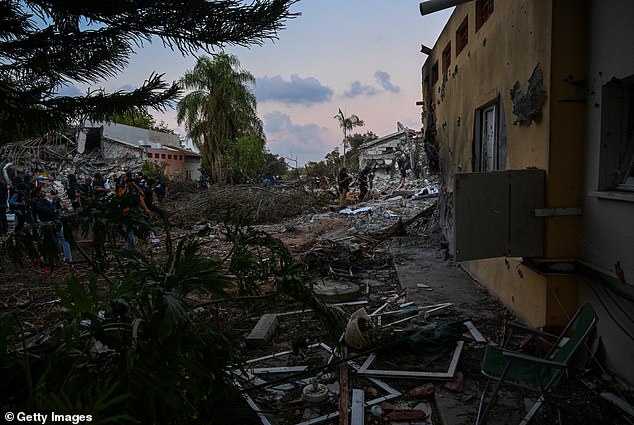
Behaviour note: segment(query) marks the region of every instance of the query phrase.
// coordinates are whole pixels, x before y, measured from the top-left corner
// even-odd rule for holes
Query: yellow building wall
[[[551,81],[549,93],[550,105],[550,118],[548,183],[546,190],[546,205],[551,208],[582,207],[583,160],[585,129],[584,116],[586,91],[585,76],[586,53],[585,32],[587,27],[586,8],[576,0],[558,0],[553,3],[552,57]],[[577,258],[579,254],[579,242],[577,237],[581,221],[579,216],[549,218],[546,222],[545,258]]]
[[[584,77],[584,9],[573,0],[515,0],[495,3],[495,10],[487,22],[475,33],[475,1],[458,6],[439,38],[425,66],[424,75],[431,75],[431,65],[438,63],[439,79],[431,88],[441,162],[442,181],[447,192],[453,192],[455,173],[472,171],[475,111],[499,97],[504,115],[499,116],[506,126],[506,169],[521,169],[532,167],[546,170],[546,208],[577,207],[581,201],[583,134],[583,105],[576,76]],[[561,325],[576,308],[576,285],[573,276],[545,276],[527,268],[516,259],[494,258],[467,262],[466,266],[485,286],[522,319],[534,326]],[[536,65],[543,71],[546,99],[539,117],[529,125],[515,125],[510,91],[517,82],[524,92]],[[578,242],[574,236],[578,227],[579,217],[554,217],[545,219],[545,258],[576,258]],[[469,43],[456,57],[456,30],[469,15]],[[445,82],[442,73],[442,53],[449,42],[452,50],[451,65]]]
[[[535,67],[540,64],[544,72],[545,86],[549,86],[551,9],[543,6],[543,0],[518,0],[511,2],[495,2],[495,12],[479,30],[475,33],[475,1],[456,8],[445,30],[441,33],[428,63],[432,66],[437,60],[440,74],[442,69],[442,52],[451,41],[452,58],[447,81],[443,83],[443,76],[432,86],[437,126],[437,138],[440,147],[445,185],[449,191],[453,191],[453,175],[457,172],[472,171],[475,110],[500,97],[506,115],[500,118],[506,121],[507,143],[506,169],[522,169],[530,166],[548,170],[549,108],[548,102],[544,105],[541,120],[528,126],[513,125],[512,105],[510,95],[511,89],[517,81],[524,89]],[[469,43],[455,58],[455,31],[469,14]]]
[[[573,275],[557,274],[542,275],[522,264],[517,258],[495,258],[489,259],[465,262],[466,266],[487,288],[494,295],[523,321],[534,327],[555,326],[565,325],[576,311],[577,305],[576,279]]]

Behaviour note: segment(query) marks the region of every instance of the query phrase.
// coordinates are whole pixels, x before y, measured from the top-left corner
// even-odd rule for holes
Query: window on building
[[[465,48],[468,43],[468,16],[466,16],[462,23],[459,27],[456,32],[456,56]]]
[[[172,156],[173,155],[169,154],[166,156],[168,157],[166,158],[171,160],[172,158]]]
[[[476,31],[478,31],[483,24],[487,21],[492,14],[494,9],[494,0],[476,0],[476,11],[475,15],[476,21],[475,20],[476,26]]]
[[[166,159],[166,154],[161,154],[161,158],[164,159]]]
[[[474,158],[474,171],[479,172],[483,172],[503,169],[501,165],[498,131],[498,102],[496,101],[476,110],[475,119],[475,135]]]
[[[443,75],[447,73],[451,64],[451,42],[449,42],[445,48],[442,53],[442,71]]]
[[[152,158],[153,156],[153,154],[151,153],[147,153],[147,158]]]
[[[634,76],[619,80],[614,79],[602,87],[601,116],[601,146],[600,157],[599,190],[617,190],[634,191]]]
[[[431,75],[432,81],[432,85],[433,85],[438,81],[439,75],[439,71],[438,62],[436,61],[433,66],[432,69]]]
[[[183,161],[183,157],[181,154],[179,157],[180,162],[181,161]]]

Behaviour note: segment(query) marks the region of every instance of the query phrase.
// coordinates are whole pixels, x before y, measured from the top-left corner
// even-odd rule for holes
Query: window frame
[[[474,172],[485,172],[503,170],[500,154],[500,104],[499,97],[493,101],[487,103],[475,110],[474,129],[473,158],[473,167]],[[493,153],[490,162],[487,159],[487,151],[484,149],[489,145],[483,143],[484,138],[485,120],[487,117],[487,111],[493,110],[492,117],[494,121],[492,129],[494,133],[491,146]]]
[[[469,42],[469,34],[468,15],[467,15],[456,31],[455,35],[456,41],[456,57],[465,49]]]
[[[601,134],[598,191],[617,191],[627,193],[634,193],[634,75],[621,79],[613,79],[601,87]]]
[[[488,21],[490,17],[494,12],[494,0],[476,0],[475,5],[475,28],[476,32]]]

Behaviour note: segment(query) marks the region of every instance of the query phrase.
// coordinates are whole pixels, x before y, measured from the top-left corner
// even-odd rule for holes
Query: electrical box
[[[535,169],[517,170],[495,171],[480,173],[457,173],[455,177],[454,200],[454,212],[455,258],[460,261],[507,256],[516,257],[543,257],[544,239],[544,218],[535,216],[535,210],[544,208],[545,200],[545,171]]]

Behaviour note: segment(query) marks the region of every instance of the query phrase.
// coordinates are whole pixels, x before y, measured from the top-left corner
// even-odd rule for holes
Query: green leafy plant
[[[275,297],[288,296],[315,310],[331,335],[338,335],[343,328],[343,317],[316,298],[310,287],[311,277],[302,263],[295,262],[282,242],[252,227],[253,217],[250,211],[233,211],[226,221],[226,238],[234,246],[227,258],[215,259],[202,256],[200,238],[205,231],[173,241],[166,221],[164,254],[156,258],[138,251],[116,249],[108,251],[114,236],[125,234],[127,226],[143,227],[143,222],[137,217],[120,218],[113,211],[120,206],[112,200],[96,199],[105,208],[112,208],[95,217],[90,203],[86,210],[64,223],[72,230],[90,224],[97,242],[113,259],[93,267],[93,273],[87,278],[72,276],[55,288],[63,308],[54,322],[59,325],[45,331],[48,336],[42,344],[39,338],[27,339],[19,321],[13,316],[4,316],[0,322],[0,373],[7,385],[3,385],[0,394],[12,409],[53,410],[60,414],[91,413],[94,423],[214,423],[210,418],[219,412],[211,410],[236,396],[230,375],[231,369],[241,367],[242,357],[237,340],[197,311],[188,297],[195,293],[204,294],[215,301],[230,300],[240,302],[239,293],[258,293],[266,286]],[[90,262],[99,262],[92,256],[86,255]],[[220,417],[215,423],[223,423]]]

